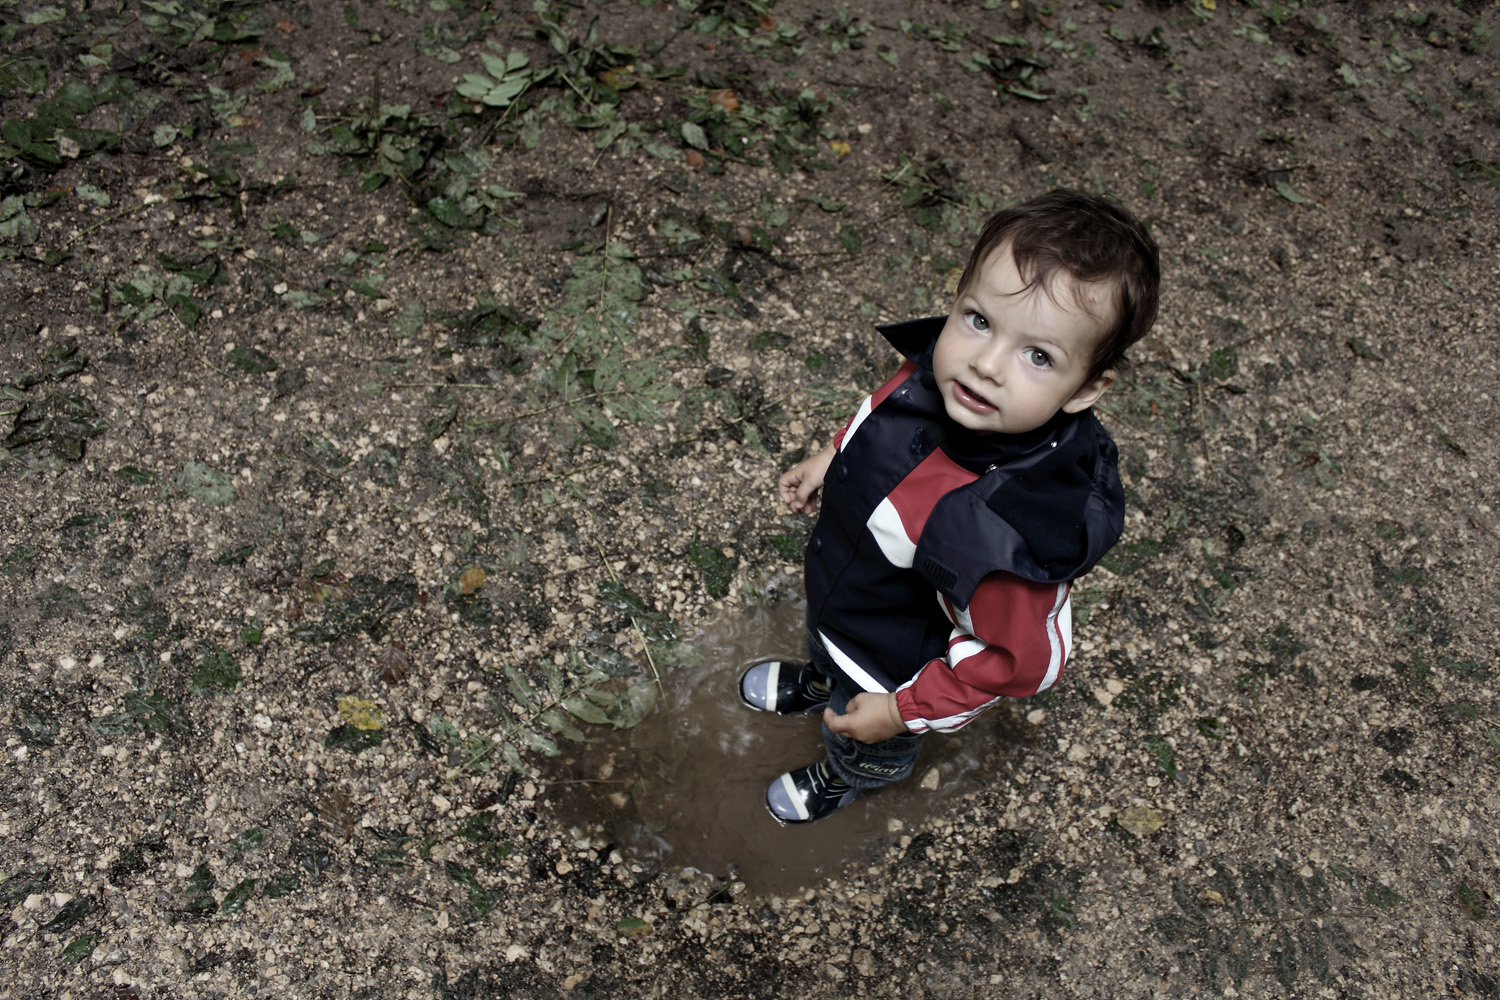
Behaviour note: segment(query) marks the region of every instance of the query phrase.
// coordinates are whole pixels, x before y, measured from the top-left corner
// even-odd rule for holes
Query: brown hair
[[[1059,269],[1078,282],[1104,282],[1114,286],[1114,320],[1095,351],[1088,376],[1091,380],[1106,371],[1123,367],[1125,351],[1145,336],[1157,318],[1160,272],[1158,245],[1132,213],[1113,201],[1069,189],[1058,189],[997,213],[984,226],[960,280],[959,293],[964,293],[989,255],[1008,243],[1018,272],[1026,282],[1027,291],[1040,285],[1050,295]]]

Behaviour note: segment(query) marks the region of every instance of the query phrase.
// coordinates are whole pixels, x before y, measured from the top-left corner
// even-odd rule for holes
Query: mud
[[[931,734],[911,780],[866,796],[824,821],[800,826],[780,826],[763,804],[766,785],[779,774],[823,755],[817,716],[780,717],[747,709],[737,695],[738,677],[752,663],[770,655],[805,658],[803,602],[787,600],[730,612],[705,625],[688,643],[700,661],[664,676],[665,697],[657,711],[636,729],[589,741],[581,752],[553,761],[549,795],[563,823],[605,835],[622,854],[659,865],[691,868],[739,883],[752,895],[788,894],[829,877],[846,877],[879,858],[944,804],[984,787],[987,763],[1017,743],[1017,720],[1006,711],[990,712],[958,734]]]

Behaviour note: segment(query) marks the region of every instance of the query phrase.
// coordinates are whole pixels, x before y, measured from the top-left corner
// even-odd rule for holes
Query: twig
[[[195,355],[200,362],[210,369],[227,379],[234,379],[233,375],[215,365],[200,354]],[[165,332],[185,350],[192,354],[194,349],[168,325]],[[169,307],[164,310],[185,330],[191,331],[177,314]],[[156,318],[160,319],[160,313]]]
[[[651,668],[660,693],[665,697],[665,693],[659,671],[650,650],[649,642],[643,630],[640,626],[634,614],[627,614],[635,630],[642,643],[643,650]],[[618,586],[620,582],[608,560],[601,543],[596,542],[602,562],[612,581]]]
[[[502,387],[495,384],[473,383],[425,382],[407,382],[405,383],[386,383],[386,388],[459,388],[492,389]]]
[[[629,390],[625,388],[619,388],[605,391],[592,393],[538,408],[518,414],[497,418],[500,421],[524,419],[574,404],[607,397],[626,394]]]
[[[59,250],[61,252],[66,250],[77,241],[92,232],[119,219],[156,204],[164,203],[165,199],[145,201],[107,216],[93,225],[81,230],[63,243]]]
[[[339,483],[341,480],[307,460],[278,449],[272,451],[274,456],[300,464],[312,471],[323,476],[332,482]]]
[[[1197,397],[1197,407],[1204,458],[1208,472],[1213,473],[1213,461],[1209,449],[1209,435],[1206,418],[1202,381],[1200,380],[1196,383]]]
[[[590,465],[567,472],[526,480],[511,484],[516,487],[520,487],[538,484],[563,479],[586,472],[606,464],[601,460]]]
[[[1230,926],[1242,926],[1250,924],[1279,924],[1294,923],[1316,918],[1329,917],[1367,919],[1380,919],[1382,915],[1378,913],[1366,911],[1352,911],[1338,912],[1330,910],[1314,910],[1304,914],[1285,917],[1246,917],[1231,922]]]
[[[496,417],[491,421],[497,423],[518,420],[536,416],[578,403],[587,402],[592,400],[627,394],[633,390],[623,387],[599,392],[595,392],[565,400],[519,413]],[[460,388],[483,389],[504,389],[508,387],[496,384],[434,382],[408,382],[406,383],[386,383],[387,388]]]

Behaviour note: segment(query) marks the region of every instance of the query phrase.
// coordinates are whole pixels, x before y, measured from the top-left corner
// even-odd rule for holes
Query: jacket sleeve
[[[1009,573],[995,572],[983,578],[967,609],[959,610],[943,594],[937,597],[953,626],[945,658],[934,659],[896,692],[899,713],[911,732],[952,731],[962,727],[1002,697],[1026,698],[1055,684],[1071,650],[1070,584],[1045,584],[1024,580]]]

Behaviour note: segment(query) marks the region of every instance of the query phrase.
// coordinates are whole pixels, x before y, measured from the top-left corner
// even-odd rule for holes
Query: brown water
[[[752,662],[770,656],[805,661],[805,606],[796,600],[730,613],[688,640],[701,656],[698,666],[679,667],[663,675],[665,695],[655,712],[633,731],[616,733],[594,728],[587,744],[548,764],[548,794],[563,822],[587,830],[601,828],[625,856],[670,867],[689,867],[746,883],[749,892],[786,894],[829,877],[851,874],[902,834],[918,833],[920,822],[940,804],[977,788],[985,778],[979,767],[997,748],[1014,743],[1012,713],[993,711],[954,735],[929,734],[912,779],[864,797],[816,824],[781,827],[764,804],[765,787],[780,773],[823,757],[823,745],[817,716],[780,717],[747,709],[738,698],[738,677]]]

